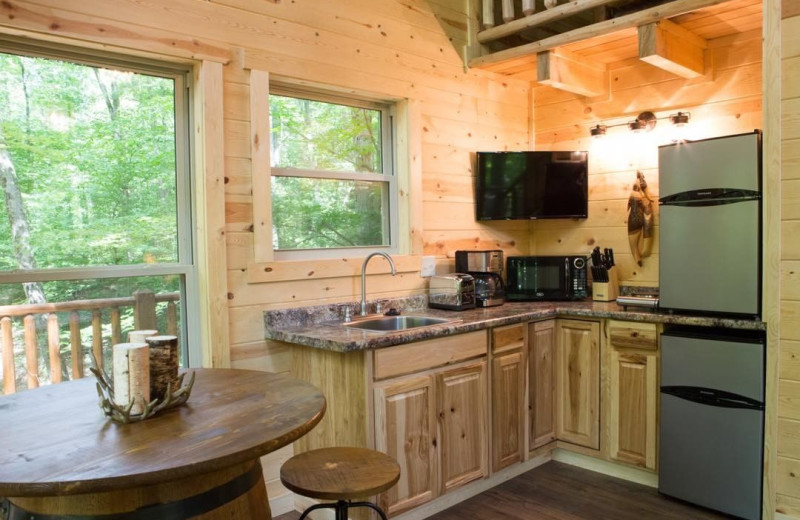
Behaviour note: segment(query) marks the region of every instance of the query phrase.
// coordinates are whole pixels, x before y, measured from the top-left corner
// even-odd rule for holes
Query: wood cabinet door
[[[492,381],[491,385],[492,397],[492,471],[495,472],[505,467],[522,461],[524,449],[524,425],[525,371],[524,355],[522,350],[515,350],[492,358]]]
[[[557,438],[570,443],[598,450],[599,446],[600,344],[600,327],[598,322],[571,320],[558,320],[556,328],[557,336],[556,362],[557,396]]]
[[[657,410],[658,404],[658,351],[646,350],[620,349],[611,347],[609,353],[609,378],[610,382],[609,411],[609,455],[612,459],[652,470],[656,469]]]
[[[379,497],[379,503],[387,514],[392,515],[420,505],[436,497],[438,493],[436,424],[433,376],[410,376],[396,381],[376,385],[374,392],[375,424],[375,446],[377,450],[385,453],[396,459],[401,468],[400,481]]]
[[[529,450],[535,449],[556,439],[556,395],[555,350],[556,343],[555,328],[555,319],[529,324],[528,370],[529,414],[528,418],[529,426]]]
[[[436,392],[440,446],[440,465],[442,493],[450,491],[471,481],[485,477],[488,473],[487,382],[487,362],[483,360],[436,374]]]

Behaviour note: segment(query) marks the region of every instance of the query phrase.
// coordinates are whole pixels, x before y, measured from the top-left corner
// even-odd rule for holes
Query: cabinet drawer
[[[498,352],[513,349],[521,348],[525,346],[525,337],[527,324],[521,323],[492,329],[491,333],[492,337],[492,352]]]
[[[374,379],[378,380],[446,365],[486,354],[487,350],[486,330],[473,332],[380,349],[374,351]]]
[[[608,339],[611,346],[622,348],[634,348],[655,350],[658,346],[658,336],[656,323],[649,323],[633,322],[609,320],[607,326]]]

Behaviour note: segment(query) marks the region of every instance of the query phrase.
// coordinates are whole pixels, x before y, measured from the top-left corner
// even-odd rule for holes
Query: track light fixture
[[[654,129],[659,119],[668,119],[674,125],[678,127],[683,126],[689,122],[691,115],[689,112],[678,112],[665,117],[659,118],[651,111],[644,111],[638,115],[635,119],[628,122],[612,125],[606,125],[599,123],[594,126],[590,127],[590,133],[592,137],[600,137],[606,134],[608,128],[626,125],[632,132],[648,132]]]
[[[602,136],[606,134],[607,128],[605,125],[601,125],[599,124],[595,126],[590,128],[590,132],[592,137],[598,137]]]

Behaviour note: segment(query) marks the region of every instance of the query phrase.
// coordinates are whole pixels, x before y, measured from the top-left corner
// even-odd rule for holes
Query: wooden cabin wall
[[[800,231],[800,3],[784,1],[781,27],[782,43],[781,72],[781,162],[782,166],[781,179],[780,332],[780,347],[778,376],[777,449],[776,508],[778,512],[800,518],[800,240],[797,235]]]
[[[267,72],[269,77],[361,93],[380,99],[402,101],[411,107],[408,136],[409,157],[402,159],[416,177],[406,183],[416,187],[410,198],[410,210],[419,227],[405,231],[413,235],[405,255],[436,255],[441,272],[453,265],[447,254],[459,248],[503,248],[515,254],[528,251],[529,229],[527,222],[484,226],[475,224],[472,190],[472,164],[475,150],[530,149],[530,84],[477,70],[465,71],[461,55],[469,25],[468,3],[420,0],[204,0],[29,0],[10,0],[1,6],[0,31],[113,51],[189,61],[205,58],[223,62],[223,110],[224,153],[226,250],[227,266],[230,359],[232,367],[284,372],[290,368],[289,346],[264,341],[262,312],[271,309],[359,299],[359,278],[354,275],[308,280],[305,273],[270,283],[249,283],[248,268],[254,261],[253,215],[254,193],[265,187],[252,184],[250,90],[251,69]],[[368,277],[369,297],[394,297],[424,292],[427,281],[416,272]],[[264,466],[274,513],[285,511],[290,498],[277,479],[279,464],[292,453],[290,447],[267,457]],[[324,271],[326,260],[314,266]]]
[[[691,80],[680,78],[634,58],[608,64],[609,86],[607,95],[589,98],[560,91],[546,85],[533,88],[535,144],[537,150],[587,150],[589,154],[589,218],[582,220],[536,221],[531,239],[531,251],[536,254],[588,254],[593,247],[613,248],[622,284],[658,287],[658,189],[657,146],[671,142],[676,135],[669,120],[659,120],[651,133],[634,134],[624,125],[643,111],[652,111],[659,118],[681,111],[692,113],[690,124],[683,129],[682,138],[694,139],[746,132],[761,128],[762,107],[761,52],[761,32],[759,28],[738,35],[709,40],[706,55],[706,74]],[[638,266],[632,256],[627,233],[627,202],[638,169],[644,174],[656,213],[656,233],[652,246],[652,254]],[[624,126],[609,128],[603,138],[590,138],[589,128],[599,123]]]

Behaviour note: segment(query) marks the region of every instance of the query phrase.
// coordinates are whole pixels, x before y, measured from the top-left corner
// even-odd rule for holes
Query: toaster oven
[[[476,304],[475,283],[474,279],[471,275],[462,273],[454,273],[430,277],[429,288],[429,307],[451,310],[462,310],[475,308]]]

